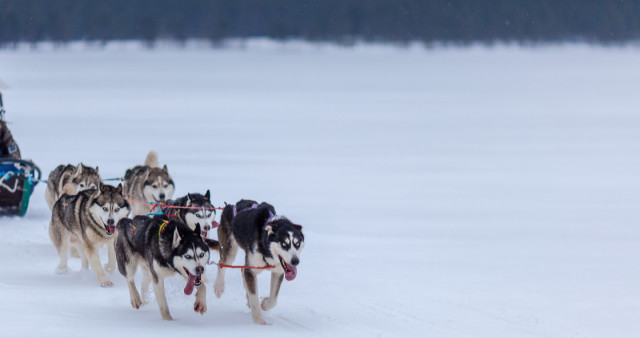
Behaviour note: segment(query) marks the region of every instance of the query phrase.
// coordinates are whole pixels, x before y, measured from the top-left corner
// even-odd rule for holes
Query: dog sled
[[[27,210],[29,204],[29,200],[34,188],[37,184],[41,177],[41,172],[37,165],[28,160],[24,160],[4,158],[0,158],[0,215],[15,215],[24,216]]]

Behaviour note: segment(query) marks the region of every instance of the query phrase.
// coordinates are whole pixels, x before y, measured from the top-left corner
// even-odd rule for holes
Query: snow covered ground
[[[640,48],[605,48],[574,45],[523,48],[513,46],[427,49],[366,45],[353,48],[255,40],[221,49],[161,47],[150,51],[130,42],[107,46],[105,50],[83,47],[0,50],[0,77],[13,87],[4,92],[7,119],[25,158],[32,158],[47,175],[57,164],[82,162],[99,168],[103,178],[121,177],[126,169],[142,162],[148,150],[156,150],[176,182],[176,196],[212,189],[215,204],[249,198],[272,203],[279,212],[304,226],[306,244],[295,281],[283,283],[278,306],[264,315],[270,326],[252,325],[239,271],[228,272],[226,293],[219,300],[211,292],[215,269],[208,269],[208,312],[203,316],[192,312],[193,297],[182,294],[183,280],[171,279],[167,293],[174,322],[162,321],[155,301],[138,310],[132,309],[123,276],[113,273],[114,288],[100,288],[93,274],[72,259],[70,275],[54,274],[58,259],[47,232],[50,213],[44,200],[44,186],[38,185],[25,218],[0,218],[0,336],[5,337],[136,337],[201,335],[254,337],[275,336],[574,337],[636,337],[640,331],[640,94]],[[259,275],[260,295],[268,294],[268,274]]]

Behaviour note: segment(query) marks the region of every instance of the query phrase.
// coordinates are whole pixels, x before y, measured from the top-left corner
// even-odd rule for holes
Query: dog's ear
[[[168,169],[166,163],[163,167],[163,171],[168,174]]]
[[[200,224],[198,223],[195,228],[194,231],[197,236],[202,237]]]
[[[207,201],[210,202],[210,190],[208,189],[205,194],[204,196]]]
[[[101,185],[100,187],[100,191],[101,193],[105,193],[106,191],[106,185]]]
[[[93,192],[90,194],[91,198],[98,198],[102,193],[101,189],[98,189],[94,190],[88,190]]]
[[[95,170],[98,175],[99,172],[99,168],[100,167],[96,166]]]
[[[187,200],[186,205],[188,208],[191,204],[192,197],[191,196],[189,192],[187,195]]]
[[[267,235],[273,235],[277,230],[279,226],[276,224],[270,224],[266,226],[265,227],[264,229],[267,233]]]
[[[118,194],[122,194],[123,188],[121,183],[119,183],[116,189],[116,191]]]
[[[181,239],[181,237],[178,231],[178,230],[177,226],[174,231],[173,238],[173,240],[172,245],[174,249],[178,247],[180,243]]]
[[[74,176],[78,176],[82,174],[83,168],[83,164],[81,163],[79,163],[77,167],[77,169],[74,175]]]
[[[302,226],[297,224],[293,224],[292,222],[292,224],[297,230],[302,231]]]

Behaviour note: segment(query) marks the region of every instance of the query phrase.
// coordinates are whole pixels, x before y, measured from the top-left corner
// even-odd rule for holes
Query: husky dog
[[[70,164],[66,165],[60,165],[50,173],[47,182],[47,186],[45,192],[45,197],[48,205],[52,210],[55,203],[63,194],[74,195],[81,191],[88,189],[99,189],[102,182],[98,172],[98,166],[94,169],[80,163],[77,167]]]
[[[215,216],[216,212],[214,207],[210,201],[210,192],[208,189],[204,195],[197,193],[191,193],[175,200],[169,200],[166,204],[170,206],[179,207],[177,208],[168,208],[164,209],[164,213],[168,216],[176,220],[186,224],[193,230],[198,226],[200,227],[203,238],[207,238],[208,232],[212,227],[215,228],[219,225],[215,220]]]
[[[127,170],[124,177],[124,189],[127,196],[135,200],[153,203],[162,203],[171,198],[174,191],[174,184],[168,173],[167,166],[160,168],[158,164],[157,154],[151,150],[147,156],[144,165],[135,167]],[[151,207],[140,203],[134,203],[132,210],[132,217],[139,215],[145,215],[151,212]]]
[[[129,205],[122,195],[122,185],[115,187],[108,185],[102,185],[99,190],[95,189],[81,191],[76,195],[62,195],[54,205],[49,230],[50,237],[59,254],[60,262],[57,268],[57,272],[62,273],[68,271],[67,261],[69,248],[75,248],[81,255],[83,269],[91,267],[102,287],[109,287],[113,285],[105,274],[98,255],[98,250],[102,245],[107,244],[108,252],[108,261],[105,267],[108,272],[114,271],[115,267],[114,233],[117,222],[129,214]]]
[[[225,205],[221,218],[221,224],[218,230],[218,239],[220,243],[220,265],[214,287],[214,292],[218,298],[224,291],[224,270],[221,266],[225,264],[232,264],[239,246],[245,251],[245,265],[253,267],[273,266],[271,270],[271,280],[270,295],[259,304],[258,289],[256,275],[264,269],[248,268],[242,269],[248,304],[251,310],[253,321],[258,324],[266,324],[262,316],[260,307],[265,311],[275,307],[283,277],[290,281],[296,277],[300,254],[304,246],[304,239],[301,226],[293,223],[283,216],[277,216],[273,206],[264,202],[258,205],[254,200],[241,200],[235,205]]]
[[[197,289],[194,310],[202,314],[206,311],[206,286],[201,280],[207,263],[209,259],[209,250],[201,236],[199,226],[193,231],[183,223],[169,220],[165,215],[152,217],[138,216],[133,219],[125,218],[117,224],[118,234],[115,245],[119,271],[124,275],[127,280],[130,294],[131,305],[137,309],[144,303],[135,285],[134,280],[138,265],[142,266],[143,278],[141,291],[143,298],[152,280],[154,293],[163,319],[172,320],[169,310],[164,289],[164,279],[176,273],[180,274],[188,281],[184,291],[189,296],[193,291],[195,285]]]

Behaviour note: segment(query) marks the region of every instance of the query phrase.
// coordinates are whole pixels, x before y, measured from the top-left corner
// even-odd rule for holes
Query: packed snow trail
[[[156,150],[177,184],[175,196],[211,189],[216,206],[246,198],[272,203],[278,212],[303,225],[306,242],[296,280],[283,283],[277,307],[263,313],[270,326],[252,325],[239,270],[228,270],[224,295],[218,300],[213,293],[214,267],[207,267],[207,313],[201,316],[192,312],[193,296],[183,295],[184,279],[169,279],[166,292],[174,322],[162,321],[154,300],[137,311],[131,307],[124,278],[117,271],[111,275],[113,288],[100,288],[91,271],[81,271],[79,259],[70,260],[71,274],[55,275],[58,258],[47,232],[50,213],[44,200],[44,186],[38,185],[25,218],[0,218],[0,330],[2,337],[157,336],[208,334],[253,337],[276,336],[569,337],[633,337],[640,331],[639,248],[640,162],[640,99],[636,88],[640,78],[640,50],[635,48],[604,48],[575,45],[529,48],[511,46],[425,49],[417,46],[402,48],[373,45],[346,47],[254,40],[216,50],[191,43],[186,50],[164,45],[152,51],[133,43],[109,44],[104,50],[74,44],[67,48],[0,50],[0,77],[13,88],[3,91],[9,124],[25,158],[32,158],[46,174],[61,163],[99,165],[102,177],[121,177],[126,169],[142,163],[148,150]],[[258,275],[260,296],[268,295],[269,273]],[[235,264],[244,263],[240,253]]]

